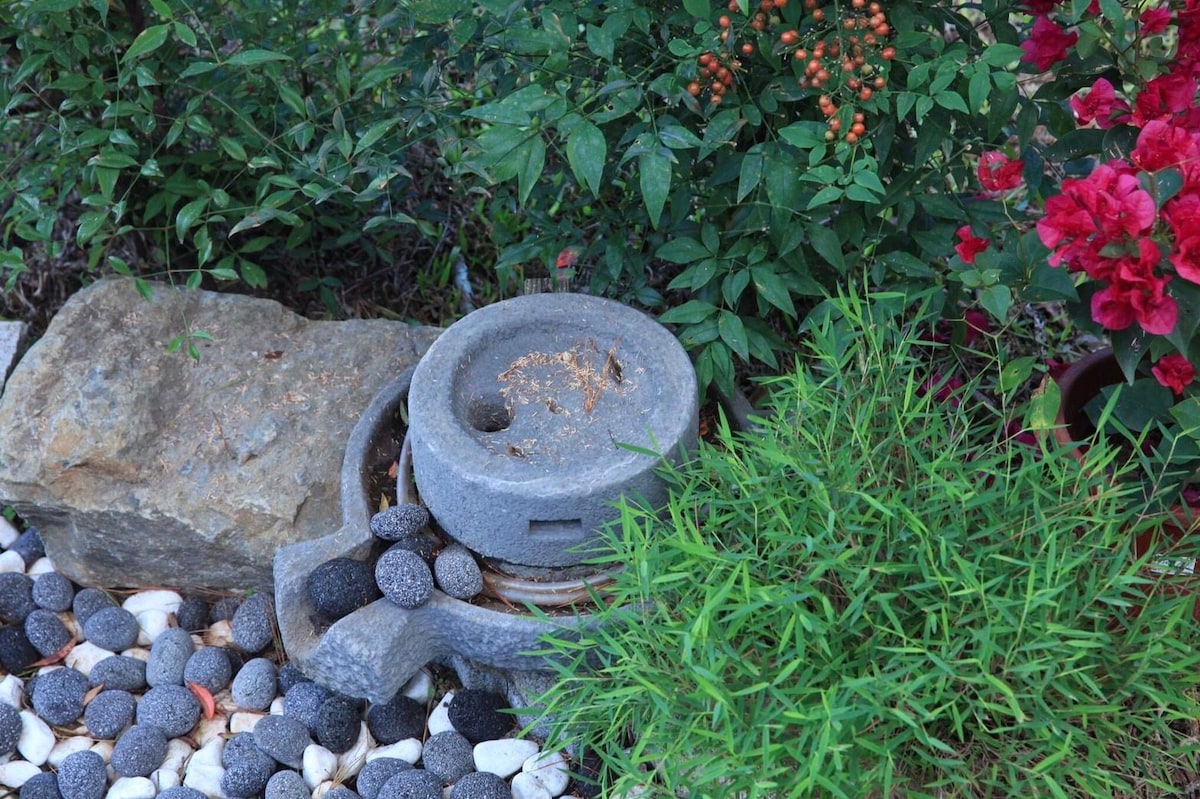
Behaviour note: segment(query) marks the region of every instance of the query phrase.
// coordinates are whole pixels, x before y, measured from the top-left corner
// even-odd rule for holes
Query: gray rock
[[[3,390],[6,380],[16,362],[20,351],[23,345],[27,326],[23,322],[9,321],[0,321],[0,391]]]
[[[75,295],[17,365],[0,400],[0,451],[23,453],[0,461],[0,495],[25,521],[38,527],[57,569],[80,584],[271,589],[271,561],[280,546],[321,536],[340,527],[339,474],[345,443],[357,419],[383,384],[415,361],[441,331],[382,320],[309,321],[268,300],[153,285],[150,302],[141,297],[129,279],[102,280]],[[181,329],[181,319],[214,337],[198,343],[201,361],[164,350]]]
[[[473,772],[465,775],[456,782],[451,789],[449,799],[511,799],[512,793],[506,781],[497,775],[489,772]]]
[[[483,589],[483,581],[481,569],[471,553],[462,545],[454,544],[445,548],[438,555],[434,564],[434,574],[439,588],[449,596],[462,600],[468,600],[479,594]]]
[[[417,535],[430,521],[430,514],[424,506],[413,503],[402,503],[390,507],[373,515],[370,521],[370,528],[372,533],[383,540],[394,541]]]
[[[153,687],[164,685],[182,685],[187,663],[194,651],[194,642],[188,632],[180,628],[169,628],[158,635],[152,645],[145,669],[146,683]]]
[[[77,622],[80,626],[84,625],[93,614],[102,609],[116,605],[112,598],[102,590],[95,588],[85,588],[76,593],[72,606]]]
[[[267,715],[258,721],[253,730],[254,741],[258,748],[283,765],[296,769],[301,768],[304,749],[313,743],[307,728],[303,723],[292,717],[284,715]]]
[[[394,776],[403,771],[411,770],[413,766],[406,761],[398,758],[380,757],[366,762],[357,776],[356,785],[357,791],[362,799],[376,799],[383,785]]]
[[[99,647],[116,653],[132,647],[136,643],[139,631],[139,627],[136,617],[129,611],[121,607],[108,607],[100,609],[91,615],[83,625],[84,638]]]
[[[100,799],[104,796],[107,782],[107,772],[103,757],[90,749],[69,754],[58,767],[57,781],[59,790],[66,799]]]
[[[201,708],[198,699],[185,687],[173,685],[165,685],[152,688],[143,695],[137,707],[136,718],[138,725],[158,726],[168,738],[179,737],[188,733],[198,722]]]
[[[445,783],[452,783],[474,770],[473,745],[463,735],[449,730],[432,735],[425,743],[422,750],[422,764],[425,769],[438,775]]]
[[[43,658],[48,658],[56,654],[72,641],[72,636],[70,632],[56,614],[51,611],[39,608],[31,612],[26,618],[24,624],[24,631],[29,641]]]
[[[146,662],[138,658],[122,655],[114,655],[97,662],[89,674],[89,684],[93,687],[102,685],[109,689],[129,691],[140,691],[147,687],[146,672]]]
[[[127,729],[116,742],[111,755],[111,765],[118,774],[127,777],[146,777],[161,765],[167,753],[168,741],[162,730],[153,726],[136,725]]]
[[[35,577],[32,589],[32,599],[41,608],[56,612],[64,612],[71,609],[75,593],[73,585],[69,579],[55,572],[45,572]]]
[[[52,726],[66,726],[77,721],[84,712],[84,698],[88,688],[87,678],[75,669],[64,667],[39,675],[34,682],[32,702],[33,708],[37,715]]]
[[[429,771],[422,769],[413,769],[403,771],[389,779],[382,787],[377,795],[377,799],[442,799],[443,794],[441,778]]]
[[[264,795],[265,799],[310,799],[311,793],[300,773],[288,770],[277,771],[267,782]]]
[[[23,728],[23,722],[19,713],[16,709],[6,703],[0,702],[0,758],[7,757],[15,751]]]
[[[234,678],[231,687],[231,694],[234,702],[238,707],[249,710],[265,710],[275,698],[277,690],[277,672],[275,664],[266,658],[254,658],[243,665]]]
[[[202,686],[214,694],[228,686],[232,677],[232,667],[229,657],[224,649],[220,647],[206,646],[196,651],[189,657],[184,670],[184,682],[193,682]]]
[[[83,720],[90,733],[97,738],[116,739],[133,721],[137,702],[133,695],[126,690],[110,689],[101,691],[87,705],[84,711]]]
[[[376,563],[375,574],[378,585],[386,598],[400,607],[406,609],[415,609],[421,607],[432,597],[434,588],[432,573],[427,563],[418,555],[411,551],[394,546],[381,555]]]

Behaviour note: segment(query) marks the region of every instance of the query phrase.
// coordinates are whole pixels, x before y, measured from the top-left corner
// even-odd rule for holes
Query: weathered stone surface
[[[104,280],[77,294],[17,366],[0,401],[0,498],[38,528],[57,570],[85,585],[270,589],[272,560],[278,547],[327,535],[340,527],[339,474],[347,439],[359,416],[384,384],[417,360],[440,331],[381,320],[333,322],[307,321],[271,301],[156,286],[148,303],[127,280]],[[185,324],[213,335],[213,341],[197,340],[201,361],[164,350]]]
[[[0,321],[0,391],[3,391],[6,379],[17,360],[18,353],[23,343],[27,325],[23,323],[12,321]]]

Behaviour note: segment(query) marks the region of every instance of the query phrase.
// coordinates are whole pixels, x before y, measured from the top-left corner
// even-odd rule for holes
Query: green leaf
[[[984,308],[994,317],[998,319],[1005,319],[1012,302],[1012,293],[1008,286],[1002,285],[992,285],[982,291],[980,295],[980,301]]]
[[[1001,392],[1007,393],[1016,389],[1026,382],[1032,374],[1034,366],[1038,359],[1033,356],[1024,356],[1012,360],[1005,364],[1000,373],[999,386]]]
[[[1173,168],[1163,168],[1153,173],[1139,172],[1138,177],[1142,187],[1155,200],[1156,208],[1161,209],[1164,204],[1178,193],[1183,188],[1183,179],[1180,170]]]
[[[965,113],[971,113],[961,95],[953,91],[943,91],[936,94],[934,98],[937,104],[949,110],[958,111]]]
[[[138,162],[130,156],[115,150],[105,150],[89,159],[89,164],[105,168],[118,169],[126,168],[136,166]]]
[[[837,185],[826,185],[821,189],[811,198],[806,207],[807,211],[818,207],[840,201],[846,191]]]
[[[707,20],[711,19],[712,9],[711,3],[707,0],[684,0],[683,4],[686,11],[694,18],[699,19]]]
[[[969,81],[968,88],[969,106],[975,113],[981,111],[988,97],[991,85],[990,73],[984,68],[975,70]]]
[[[722,309],[718,318],[718,330],[722,341],[744,361],[749,359],[749,353],[748,340],[744,324],[740,317],[731,311]]]
[[[243,259],[239,259],[239,270],[243,281],[249,286],[253,288],[265,288],[268,283],[267,277],[265,272],[260,266],[250,261]]]
[[[243,145],[235,139],[223,136],[218,138],[218,143],[223,151],[236,161],[243,162],[247,161],[247,154]]]
[[[840,273],[844,273],[846,269],[846,264],[841,241],[833,231],[816,223],[811,223],[806,226],[808,231],[810,242],[817,254]]]
[[[589,24],[586,28],[585,38],[589,49],[598,57],[609,62],[613,61],[615,42],[613,36],[602,27]]]
[[[658,152],[649,152],[639,156],[639,181],[644,203],[653,227],[658,229],[671,182],[671,162],[666,156]]]
[[[470,0],[408,0],[406,5],[418,23],[437,26],[446,24],[465,11],[471,6]]]
[[[705,128],[703,139],[703,144],[697,157],[702,160],[720,148],[735,141],[738,131],[746,122],[737,112],[731,109],[727,109],[719,112],[711,118]]]
[[[185,44],[190,47],[196,47],[198,42],[194,31],[184,23],[176,21],[173,26],[176,36]]]
[[[990,66],[1003,67],[1020,60],[1025,53],[1019,45],[1000,43],[996,43],[987,47],[983,52],[982,61]]]
[[[750,274],[748,268],[736,268],[724,277],[722,284],[722,295],[726,304],[731,307],[737,306],[745,289],[750,281]]]
[[[178,241],[183,242],[188,231],[193,227],[200,216],[205,210],[209,202],[209,197],[202,197],[191,201],[181,208],[176,216],[175,225]]]
[[[225,63],[230,66],[249,67],[257,66],[266,63],[281,61],[293,61],[291,57],[285,54],[263,49],[253,49],[240,52],[234,55]]]
[[[827,128],[819,122],[795,122],[778,131],[780,137],[786,142],[802,150],[807,150],[818,147],[824,148],[826,144],[824,137],[824,133]]]
[[[737,191],[737,202],[741,202],[756,189],[762,179],[764,159],[760,152],[749,152],[742,159],[740,167],[739,181]]]
[[[677,264],[685,264],[708,258],[713,253],[701,243],[689,237],[678,237],[668,241],[658,248],[655,253],[655,257]]]
[[[582,121],[575,127],[567,139],[566,150],[568,161],[578,184],[587,187],[595,197],[600,195],[603,170],[607,156],[607,143],[601,130],[594,124],[588,121]]]
[[[218,63],[209,61],[195,61],[190,63],[180,74],[180,78],[186,78],[207,73],[216,69],[219,65]]]
[[[530,194],[544,170],[547,148],[542,138],[539,134],[530,135],[514,156],[519,164],[517,173],[519,201],[522,206],[526,204]]]
[[[796,314],[795,307],[783,278],[776,272],[773,264],[759,264],[750,268],[751,277],[757,294],[768,303],[782,311],[787,315],[794,318]]]
[[[97,233],[106,221],[106,213],[98,211],[84,212],[80,217],[76,233],[76,241],[79,246],[85,246]]]
[[[712,303],[696,300],[690,300],[680,305],[670,309],[660,316],[659,321],[664,324],[693,324],[698,323],[716,314],[718,310]]]
[[[166,24],[160,24],[151,26],[143,30],[133,41],[122,57],[122,62],[128,62],[150,53],[162,46],[168,39],[170,27]]]

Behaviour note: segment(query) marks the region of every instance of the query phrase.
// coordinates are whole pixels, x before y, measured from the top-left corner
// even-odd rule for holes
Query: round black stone
[[[175,685],[162,685],[151,688],[143,695],[137,707],[136,718],[138,724],[158,727],[169,739],[179,737],[188,733],[199,720],[201,708],[199,702],[189,689]]]
[[[19,793],[19,799],[63,799],[58,787],[58,778],[55,772],[44,771],[34,775],[21,786]]]
[[[310,732],[315,732],[316,724],[321,706],[333,695],[330,691],[319,684],[309,681],[294,684],[286,693],[284,699],[284,713],[295,718],[303,723]]]
[[[139,691],[147,687],[146,676],[146,662],[138,658],[124,655],[114,655],[97,662],[89,674],[89,683],[93,688],[102,684],[105,688],[129,691]]]
[[[24,574],[15,572],[0,573],[0,620],[7,624],[16,623],[23,623],[26,617],[38,607],[32,597],[33,580]]]
[[[328,622],[333,622],[378,599],[382,595],[376,583],[372,566],[366,562],[344,557],[338,557],[322,563],[311,572],[307,581],[307,591],[315,611],[320,618]]]
[[[104,739],[115,739],[133,723],[137,701],[129,691],[114,689],[100,691],[86,706],[83,716],[84,724],[94,737]]]
[[[139,627],[136,617],[129,611],[121,607],[114,606],[102,608],[91,614],[82,626],[85,638],[100,648],[115,652],[119,652],[131,647],[136,643],[139,631]]]
[[[107,769],[104,761],[99,754],[90,750],[71,753],[58,766],[57,783],[60,793],[68,799],[102,799],[105,794],[107,782]]]
[[[24,531],[8,549],[20,554],[27,568],[46,554],[45,546],[38,531],[31,527]]]
[[[72,634],[54,612],[45,609],[37,608],[27,615],[24,622],[24,629],[27,639],[43,658],[48,658],[58,653],[73,640]]]
[[[210,624],[222,621],[232,621],[237,610],[241,603],[240,598],[232,597],[223,597],[214,602],[210,611]]]
[[[55,572],[45,572],[34,578],[32,589],[32,599],[39,607],[56,612],[64,612],[71,609],[75,593],[74,586],[68,578]]]
[[[305,676],[298,666],[290,661],[279,667],[277,679],[278,681],[278,688],[281,695],[286,695],[291,688],[296,684],[300,682],[312,682],[309,678]]]
[[[274,606],[272,598],[268,594],[260,593],[252,595],[242,602],[235,613],[231,622],[232,628],[232,638],[235,645],[248,652],[255,653],[262,651],[274,641]]]
[[[34,682],[32,701],[33,709],[38,716],[52,726],[64,726],[74,723],[84,712],[84,698],[88,688],[87,678],[81,673],[72,668],[64,667],[40,674]]]
[[[389,779],[382,787],[377,795],[377,799],[442,799],[443,793],[443,784],[441,778],[426,769],[413,769],[403,771]]]
[[[398,758],[380,757],[366,762],[358,774],[356,782],[356,790],[362,799],[377,799],[379,793],[384,784],[394,776],[403,771],[410,770],[414,767],[406,761]]]
[[[103,608],[115,606],[115,602],[104,592],[95,588],[84,588],[76,593],[72,606],[78,624],[82,627],[95,612]]]
[[[10,755],[15,751],[21,735],[23,724],[20,714],[16,709],[6,703],[0,702],[0,757]]]
[[[147,777],[161,765],[167,754],[168,739],[159,727],[136,725],[127,729],[116,742],[111,755],[111,765],[118,774],[127,777]]]
[[[26,636],[22,625],[0,628],[0,664],[9,674],[20,674],[41,657]]]
[[[461,777],[451,788],[449,799],[511,799],[511,791],[506,781],[497,775],[489,772],[472,772]]]
[[[185,666],[184,675],[185,682],[195,682],[215,694],[228,686],[232,678],[232,665],[225,649],[221,647],[205,646],[194,652],[189,658]]]
[[[360,733],[361,712],[355,704],[342,697],[335,695],[323,702],[319,708],[312,732],[317,742],[334,754],[341,754],[352,748]]]
[[[447,709],[449,720],[453,727],[473,744],[502,738],[513,728],[515,719],[513,715],[500,712],[508,708],[507,702],[501,695],[488,691],[477,689],[462,689],[456,692]]]
[[[428,564],[418,555],[408,550],[393,546],[383,553],[376,562],[375,573],[376,582],[385,597],[402,608],[411,610],[422,606],[432,597],[434,586],[432,573]]]
[[[189,596],[184,599],[175,613],[178,627],[189,632],[199,632],[205,630],[210,625],[210,607],[201,597]]]
[[[402,694],[398,694],[386,703],[372,704],[367,713],[367,722],[369,730],[376,741],[385,745],[411,738],[421,739],[425,730],[426,714],[424,705],[409,697]]]
[[[425,743],[422,750],[422,764],[425,769],[438,775],[446,783],[452,783],[474,770],[473,745],[462,735],[450,729],[431,736]]]

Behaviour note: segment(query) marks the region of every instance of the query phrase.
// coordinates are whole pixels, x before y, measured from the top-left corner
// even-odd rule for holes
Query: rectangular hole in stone
[[[529,537],[549,539],[565,539],[576,540],[584,537],[583,519],[575,519],[549,520],[529,520]]]

